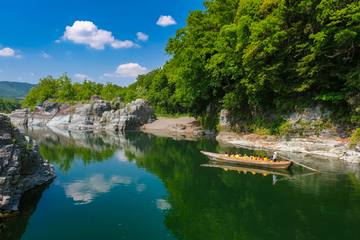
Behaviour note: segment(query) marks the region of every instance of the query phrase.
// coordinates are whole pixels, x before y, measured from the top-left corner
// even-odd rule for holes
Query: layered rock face
[[[352,164],[360,164],[360,145],[351,148],[349,145],[348,136],[342,126],[335,126],[326,121],[331,113],[319,107],[305,109],[301,112],[295,112],[287,116],[282,116],[287,120],[289,127],[287,135],[281,137],[269,136],[262,136],[255,134],[249,134],[245,133],[239,134],[231,131],[231,125],[229,119],[229,112],[222,109],[220,116],[220,126],[222,130],[217,137],[217,141],[239,147],[259,149],[280,152],[283,158],[291,153],[296,154],[300,153],[305,155],[323,158],[339,159]],[[291,155],[293,159],[297,156]]]
[[[35,187],[46,183],[50,181],[55,177],[55,173],[53,167],[45,160],[40,157],[38,145],[32,140],[28,140],[20,133],[18,129],[12,126],[10,120],[7,116],[0,115],[0,212],[3,214],[18,210],[20,200],[23,193]]]
[[[67,129],[72,130],[107,130],[118,131],[137,130],[141,125],[155,120],[154,111],[145,100],[139,99],[132,102],[123,107],[123,104],[112,104],[97,98],[95,98],[89,103],[79,103],[73,106],[66,104],[62,104],[49,102],[45,102],[41,107],[37,107],[32,113],[27,109],[18,110],[10,114],[11,121],[19,127],[32,127],[36,126],[41,127],[47,126],[51,128]]]

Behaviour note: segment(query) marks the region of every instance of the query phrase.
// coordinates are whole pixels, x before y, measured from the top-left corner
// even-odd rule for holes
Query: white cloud
[[[0,57],[16,57],[16,53],[15,52],[12,48],[6,47],[2,49],[0,49]]]
[[[98,195],[109,192],[112,188],[119,184],[127,186],[131,184],[132,180],[128,177],[118,176],[113,176],[107,181],[102,174],[97,174],[87,179],[74,182],[65,186],[65,192],[66,196],[71,198],[79,204],[87,204],[93,201]]]
[[[115,38],[110,31],[99,29],[93,22],[89,21],[75,21],[72,26],[66,26],[64,34],[62,38],[64,40],[68,40],[78,44],[84,44],[89,46],[95,49],[104,49],[106,45],[108,45],[114,48],[128,48],[139,47],[138,45],[129,40],[122,41]]]
[[[141,41],[145,42],[148,41],[149,37],[148,35],[142,32],[137,32],[136,35],[138,40]]]
[[[164,27],[172,25],[176,25],[177,23],[173,17],[169,15],[167,16],[161,15],[157,21],[157,23],[156,24],[160,26]]]
[[[129,40],[119,41],[121,40],[115,40],[115,41],[111,43],[111,46],[116,49],[123,48],[136,48],[141,47],[137,44],[136,44],[133,42]]]
[[[73,75],[76,80],[80,81],[87,80],[85,79],[90,80],[92,79],[88,76],[88,75],[80,73],[77,73]]]
[[[139,75],[144,74],[148,72],[148,70],[147,68],[142,66],[137,63],[125,63],[127,64],[122,64],[118,66],[116,70],[116,74],[121,77],[136,77]]]
[[[52,56],[47,53],[43,51],[40,53],[40,56],[45,59],[47,59],[52,58],[50,57]]]

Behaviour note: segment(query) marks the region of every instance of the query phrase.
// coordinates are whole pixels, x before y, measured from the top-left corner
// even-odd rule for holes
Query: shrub
[[[279,128],[279,131],[278,132],[280,136],[289,136],[292,132],[293,128],[292,130],[292,125],[289,121],[285,121],[287,122],[282,123]]]
[[[255,133],[259,135],[271,135],[271,130],[267,128],[261,127],[263,128],[259,127],[261,128],[257,128],[254,130],[254,134]]]
[[[350,142],[349,144],[350,148],[354,148],[359,142],[360,144],[360,128],[356,128],[358,129],[354,130],[350,138]]]

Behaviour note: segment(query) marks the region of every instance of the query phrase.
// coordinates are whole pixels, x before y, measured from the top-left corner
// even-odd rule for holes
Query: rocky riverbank
[[[0,114],[0,217],[7,215],[12,212],[17,211],[19,206],[20,200],[23,194],[27,191],[35,187],[46,183],[50,181],[55,177],[55,173],[53,167],[45,160],[40,157],[38,145],[33,140],[25,138],[24,134],[21,134],[17,128],[13,127],[8,117]]]
[[[185,139],[190,139],[206,135],[216,135],[209,131],[204,131],[197,120],[191,117],[171,118],[160,118],[156,120],[153,110],[145,100],[139,99],[126,105],[120,101],[109,102],[94,97],[90,102],[71,105],[47,101],[33,111],[26,109],[17,110],[9,115],[14,124],[21,127],[48,127],[52,129],[80,131],[105,131],[114,133],[132,130],[139,130],[161,136]],[[326,122],[327,112],[318,107],[299,113],[294,113],[285,117],[289,124],[289,136],[281,137],[251,134],[237,134],[230,131],[229,117],[227,111],[222,111],[220,118],[220,126],[221,130],[217,136],[217,140],[222,143],[238,147],[261,149],[271,151],[278,151],[284,157],[288,157],[305,156],[313,156],[319,158],[325,158],[338,159],[348,163],[360,164],[360,145],[350,148],[346,137],[341,127],[329,127]]]
[[[139,99],[132,102],[126,105],[120,101],[110,102],[102,100],[94,96],[91,101],[87,103],[78,103],[74,105],[70,105],[65,103],[61,103],[46,101],[42,105],[37,107],[32,111],[28,109],[21,109],[14,112],[9,115],[14,125],[21,127],[46,127],[71,130],[107,130],[119,132],[123,132],[129,130],[136,130],[144,124],[155,120],[154,111],[145,100]]]
[[[330,137],[316,137],[318,136],[301,137],[283,138],[272,136],[263,136],[255,134],[239,134],[232,132],[221,132],[216,136],[219,142],[237,147],[247,148],[279,152],[281,157],[286,158],[293,159],[298,157],[302,159],[305,157],[314,157],[324,159],[338,159],[353,164],[360,164],[360,144],[354,148],[350,148],[347,140],[345,139]]]
[[[282,135],[276,136],[265,134],[258,134],[236,133],[230,130],[233,128],[228,111],[225,110],[221,111],[219,123],[222,130],[217,136],[217,140],[221,143],[238,147],[248,148],[279,152],[282,157],[295,160],[297,159],[302,160],[308,158],[342,160],[343,162],[357,165],[360,164],[360,145],[350,147],[349,141],[349,137],[346,133],[344,126],[334,125],[329,120],[330,112],[318,106],[313,108],[307,108],[300,112],[296,112],[282,116],[286,121],[282,128]]]

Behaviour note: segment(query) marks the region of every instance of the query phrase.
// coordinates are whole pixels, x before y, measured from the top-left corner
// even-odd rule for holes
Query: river
[[[56,132],[37,130],[30,134],[41,144],[40,151],[42,156],[54,164],[58,177],[49,185],[29,192],[24,196],[19,214],[0,223],[0,240],[17,239],[39,240],[76,239],[225,239],[308,239],[357,239],[360,234],[360,182],[357,176],[350,172],[334,171],[310,175],[298,168],[292,176],[277,176],[275,182],[273,175],[260,174],[250,171],[240,172],[227,169],[207,167],[208,159],[200,154],[199,150],[218,151],[225,150],[213,139],[185,140],[162,137],[141,133],[129,133],[124,136],[86,133]],[[241,153],[262,155],[266,153],[241,149],[237,149]]]

